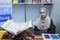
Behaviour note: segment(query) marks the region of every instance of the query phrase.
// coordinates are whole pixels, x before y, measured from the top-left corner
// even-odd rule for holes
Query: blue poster
[[[4,22],[8,20],[9,18],[11,21],[12,17],[12,0],[4,0],[6,1],[2,0],[1,0],[0,5],[0,22]]]
[[[1,14],[0,17],[0,22],[4,22],[10,19],[12,19],[11,14]]]

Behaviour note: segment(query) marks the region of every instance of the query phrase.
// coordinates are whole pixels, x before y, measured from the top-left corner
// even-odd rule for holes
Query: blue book
[[[57,35],[51,34],[51,37],[54,39],[58,39]]]
[[[24,3],[26,1],[24,0],[18,0],[18,3]]]
[[[48,35],[44,35],[46,39],[47,38],[50,39],[50,36]]]

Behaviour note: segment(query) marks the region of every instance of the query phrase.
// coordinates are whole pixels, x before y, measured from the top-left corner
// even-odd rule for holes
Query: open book
[[[24,23],[20,25],[19,25],[13,21],[11,20],[7,20],[1,27],[3,28],[12,34],[16,35],[26,30],[27,30],[27,29],[32,27],[32,21],[29,21]]]

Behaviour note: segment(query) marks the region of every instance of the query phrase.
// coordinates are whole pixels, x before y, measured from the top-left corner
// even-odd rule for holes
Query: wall
[[[53,0],[54,5],[53,6],[51,16],[52,20],[53,18],[54,23],[56,26],[56,33],[60,33],[60,17],[59,19],[60,15],[60,0]]]

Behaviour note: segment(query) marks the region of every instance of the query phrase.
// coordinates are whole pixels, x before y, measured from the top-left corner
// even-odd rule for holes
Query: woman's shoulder
[[[51,23],[49,24],[53,25],[54,24],[52,19],[50,19]]]
[[[55,24],[54,24],[52,19],[49,20],[51,20],[50,27],[47,32],[50,33],[55,33],[56,28]]]
[[[55,29],[55,25],[52,19],[51,20],[50,27],[54,27]]]

